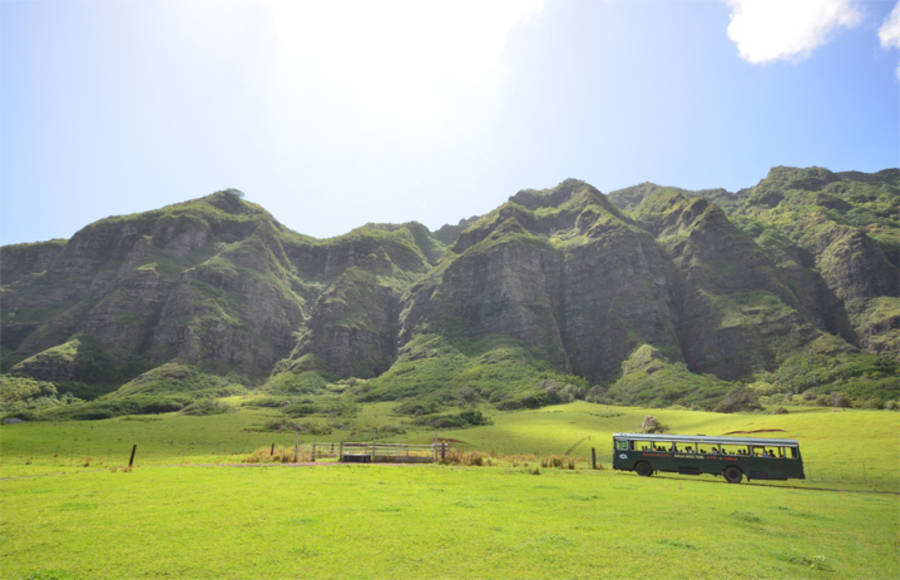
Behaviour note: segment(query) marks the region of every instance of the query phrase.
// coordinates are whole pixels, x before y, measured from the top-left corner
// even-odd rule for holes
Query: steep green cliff
[[[522,190],[494,211],[432,232],[420,224],[369,224],[333,239],[319,240],[293,233],[234,189],[142,214],[106,218],[84,228],[68,240],[0,247],[2,370],[10,377],[41,381],[85,399],[120,389],[108,397],[139,399],[153,394],[134,386],[151,384],[176,407],[192,397],[262,385],[271,392],[307,392],[335,384],[359,400],[406,399],[409,412],[432,412],[444,404],[466,404],[482,399],[502,407],[533,406],[577,397],[627,403],[715,407],[735,385],[748,384],[762,396],[805,394],[813,398],[837,392],[856,404],[881,405],[900,398],[896,375],[900,344],[900,214],[900,169],[871,174],[777,167],[756,186],[733,194],[722,190],[691,191],[646,183],[606,195],[573,178],[547,190]]]

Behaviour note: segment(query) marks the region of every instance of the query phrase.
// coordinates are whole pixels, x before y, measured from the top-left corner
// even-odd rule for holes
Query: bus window
[[[722,454],[729,456],[735,456],[741,454],[738,452],[742,449],[735,445],[722,445]]]
[[[622,439],[618,439],[616,442],[617,449],[622,451],[626,451],[630,449],[630,443],[632,443],[628,440]]]

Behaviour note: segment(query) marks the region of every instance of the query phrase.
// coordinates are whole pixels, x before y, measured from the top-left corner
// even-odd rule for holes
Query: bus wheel
[[[649,463],[642,461],[635,465],[635,470],[638,475],[643,476],[650,476],[654,473]]]
[[[742,471],[738,467],[732,466],[728,466],[723,472],[724,477],[728,483],[740,483],[743,475]]]

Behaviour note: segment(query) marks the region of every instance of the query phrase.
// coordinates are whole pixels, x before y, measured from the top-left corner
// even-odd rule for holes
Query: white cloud
[[[881,45],[884,49],[895,48],[900,48],[900,1],[898,1],[891,13],[879,29],[878,33]],[[899,79],[900,77],[900,66],[898,66],[897,73]]]
[[[737,46],[740,56],[752,64],[759,64],[780,60],[801,60],[807,57],[817,48],[830,40],[831,35],[840,28],[852,28],[862,20],[862,15],[855,5],[854,0],[726,0],[731,9],[730,22],[727,29],[729,37]]]

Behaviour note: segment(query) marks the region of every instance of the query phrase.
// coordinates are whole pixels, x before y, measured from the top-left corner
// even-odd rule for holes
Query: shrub
[[[487,425],[491,424],[490,418],[485,417],[479,410],[468,410],[457,414],[436,415],[432,415],[419,418],[414,421],[416,424],[427,425],[441,429],[464,428],[472,426]]]
[[[876,398],[870,398],[865,400],[861,402],[861,407],[868,409],[883,409],[885,406],[884,402]]]
[[[245,463],[290,463],[294,462],[295,447],[271,446],[256,449],[249,457],[245,458]],[[311,455],[309,451],[302,448],[299,448],[297,457],[299,462],[307,462],[311,460]]]
[[[267,392],[278,394],[303,394],[319,392],[325,389],[327,385],[327,381],[316,371],[304,371],[299,373],[295,373],[290,371],[284,371],[273,376],[263,385],[262,389]]]
[[[446,453],[441,463],[448,465],[479,466],[487,466],[492,465],[492,460],[486,453],[478,451],[470,451],[466,452],[451,448]]]
[[[224,413],[232,410],[229,405],[213,399],[200,399],[189,404],[180,411],[184,414],[195,416],[204,416]]]
[[[291,422],[284,419],[276,419],[278,420],[269,421],[264,424],[261,429],[263,431],[296,431],[302,433],[306,433],[314,435],[328,435],[333,431],[330,426],[313,422]]]
[[[92,405],[74,409],[68,414],[69,418],[76,420],[99,420],[111,418],[117,415],[116,414],[115,410],[107,406],[99,405]]]
[[[513,467],[517,467],[521,464],[525,467],[529,467],[530,464],[538,461],[537,456],[530,454],[517,454],[519,455],[507,456],[503,456],[501,459],[510,463]]]
[[[553,455],[542,458],[541,463],[541,467],[546,468],[557,468],[575,470],[576,458],[566,455]]]
[[[296,401],[295,399],[288,397],[265,396],[267,397],[261,397],[243,402],[241,406],[255,407],[276,408],[287,407]]]
[[[154,414],[178,411],[185,407],[187,400],[185,397],[153,397],[124,399],[120,405],[120,409],[128,414]]]
[[[741,411],[749,411],[761,409],[758,394],[752,389],[744,385],[738,385],[728,391],[720,403],[714,409],[716,412],[729,413]]]
[[[419,416],[433,414],[439,411],[441,407],[437,401],[431,400],[427,401],[415,400],[409,400],[395,407],[393,412],[409,415]]]
[[[291,417],[302,417],[316,413],[318,409],[315,404],[308,400],[293,404],[292,404],[284,408],[284,413]]]
[[[839,392],[834,392],[829,395],[827,402],[829,406],[845,408],[850,406],[850,401],[843,393]]]
[[[540,382],[540,386],[544,389],[544,398],[545,404],[567,403],[579,398],[584,398],[586,388],[569,383],[562,383],[552,379],[548,379]]]

